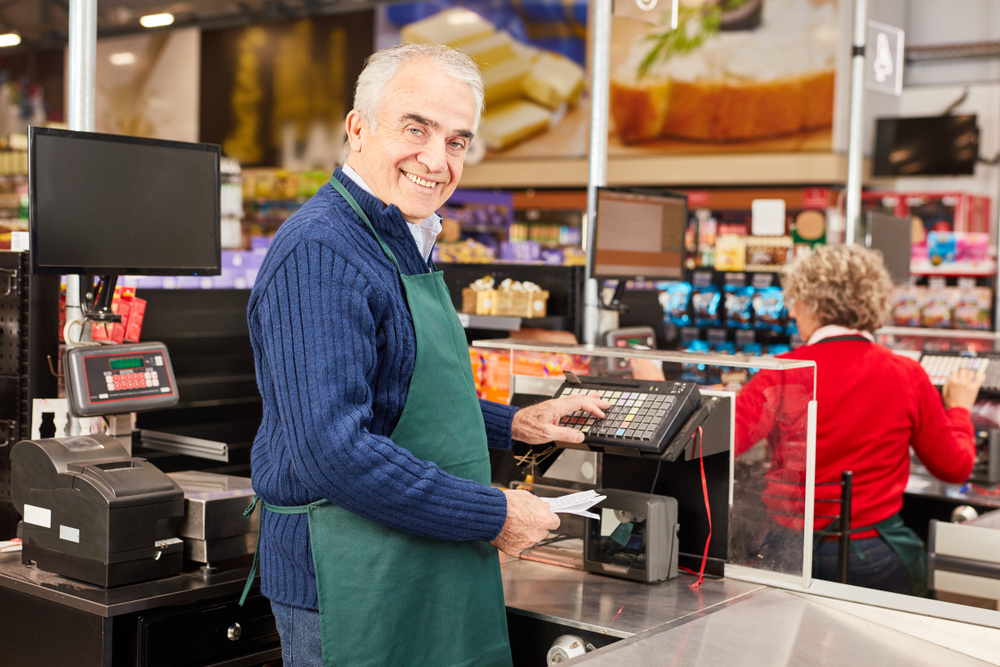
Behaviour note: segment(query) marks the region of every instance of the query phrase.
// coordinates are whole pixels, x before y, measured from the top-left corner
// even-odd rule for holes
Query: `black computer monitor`
[[[603,187],[597,189],[597,209],[593,239],[591,275],[599,279],[676,279],[682,276],[685,249],[684,240],[687,221],[687,199],[685,194],[654,188],[629,188]]]
[[[158,140],[105,134],[31,127],[29,131],[30,255],[32,272],[41,274],[148,275],[217,275],[221,271],[219,146],[215,145]]]
[[[972,175],[978,160],[980,135],[976,115],[946,115],[930,117],[882,118],[877,119],[873,168],[875,176],[963,175]]]

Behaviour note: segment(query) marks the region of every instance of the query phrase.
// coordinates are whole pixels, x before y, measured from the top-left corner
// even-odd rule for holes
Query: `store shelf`
[[[881,328],[875,331],[875,335],[907,336],[949,338],[970,339],[996,340],[1000,337],[998,333],[990,331],[932,328],[906,327],[897,327],[891,326]]]
[[[488,316],[459,313],[458,316],[464,328],[469,329],[497,330],[508,331],[519,331],[521,327],[522,318],[516,317]]]
[[[933,265],[926,261],[911,264],[911,274],[915,276],[969,277],[992,277],[996,275],[997,268],[995,262],[988,260],[973,262],[952,262],[938,266]]]
[[[847,159],[843,154],[798,152],[794,153],[717,154],[709,155],[653,155],[646,157],[609,157],[608,162],[608,184],[613,185],[696,185],[700,186],[766,184],[838,184],[846,181]],[[510,188],[587,187],[588,163],[586,158],[568,159],[505,159],[495,158],[474,166],[468,166],[463,170],[462,187]]]

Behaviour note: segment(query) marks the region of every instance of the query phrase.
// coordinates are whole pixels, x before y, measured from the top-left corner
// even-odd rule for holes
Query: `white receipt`
[[[551,510],[556,513],[564,513],[577,515],[597,519],[601,518],[598,515],[587,511],[591,507],[604,500],[606,496],[600,495],[592,490],[576,493],[556,498],[540,498],[549,503]]]

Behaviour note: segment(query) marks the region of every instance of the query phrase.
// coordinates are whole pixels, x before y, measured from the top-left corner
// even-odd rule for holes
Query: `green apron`
[[[392,529],[348,511],[324,499],[305,506],[279,507],[261,502],[266,509],[280,513],[307,513],[317,583],[324,667],[402,666],[441,667],[508,667],[512,665],[498,553],[494,547],[479,540],[452,542],[422,537]],[[484,420],[474,386],[466,338],[440,271],[410,276],[399,273],[416,335],[416,360],[403,412],[390,437],[396,445],[458,477],[489,486],[491,473]],[[334,177],[329,181],[365,223],[398,272],[398,262],[347,189]]]
[[[928,593],[927,584],[926,546],[917,534],[904,524],[898,513],[872,526],[851,530],[852,533],[864,532],[874,528],[887,544],[900,558],[908,575],[915,596],[926,597]],[[823,532],[836,531],[840,519],[832,521],[825,529],[814,533],[814,562]]]

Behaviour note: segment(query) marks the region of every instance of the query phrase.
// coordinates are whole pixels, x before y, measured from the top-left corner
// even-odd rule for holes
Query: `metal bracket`
[[[0,447],[10,446],[11,434],[16,428],[17,423],[13,420],[0,420]],[[16,432],[13,437],[17,437]]]
[[[8,297],[13,292],[19,288],[19,271],[15,269],[5,268],[0,267],[0,298]]]

